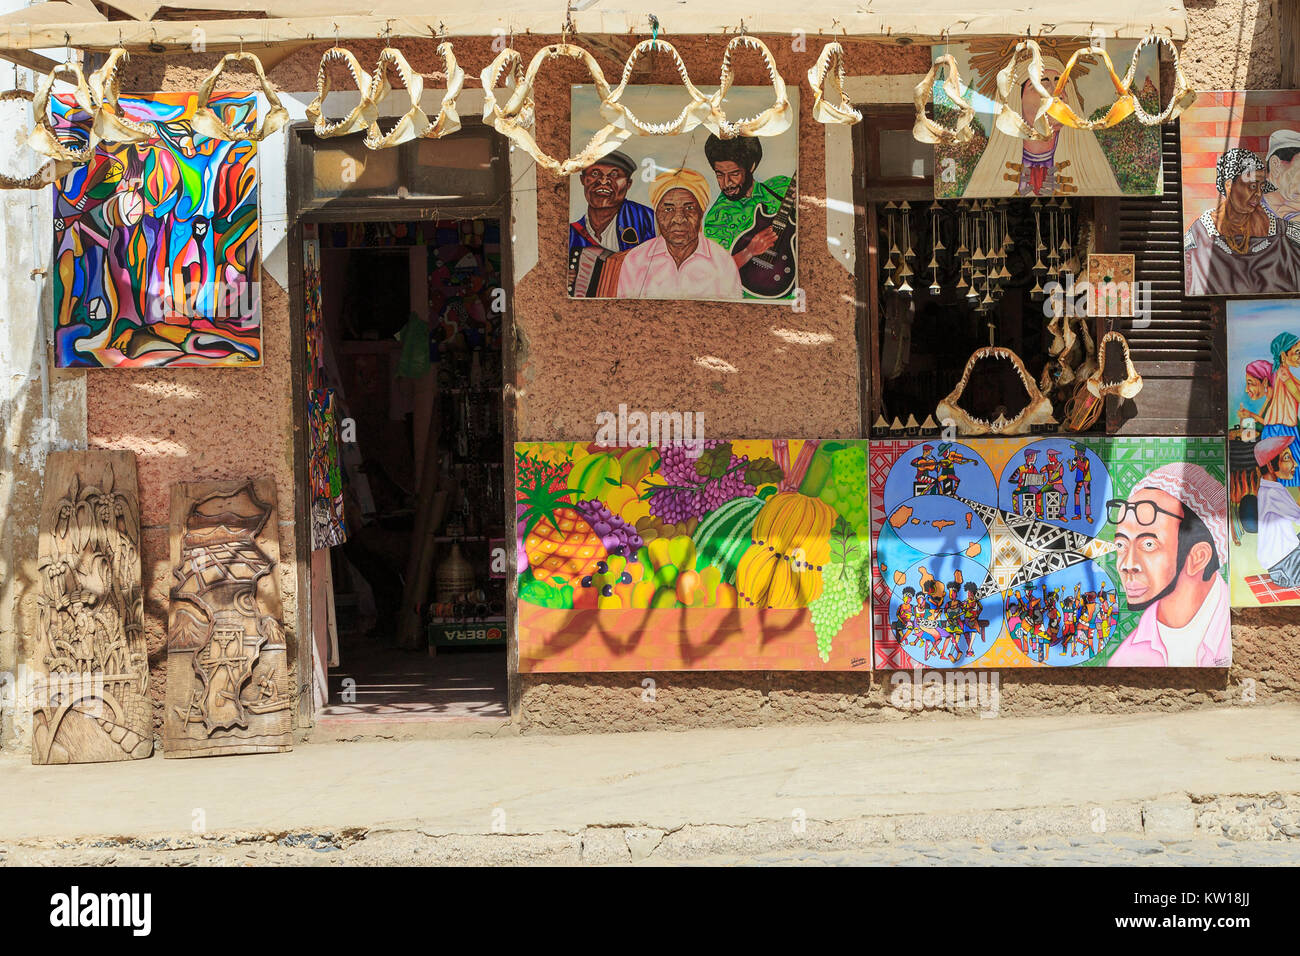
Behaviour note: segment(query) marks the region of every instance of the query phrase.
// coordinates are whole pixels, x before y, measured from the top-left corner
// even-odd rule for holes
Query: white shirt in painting
[[[1198,667],[1198,651],[1209,630],[1211,620],[1219,609],[1220,603],[1227,599],[1226,588],[1216,586],[1209,590],[1203,603],[1191,620],[1183,627],[1173,627],[1156,621],[1159,635],[1167,656],[1167,667]]]
[[[1257,556],[1263,568],[1267,569],[1275,565],[1300,545],[1300,536],[1296,530],[1295,523],[1300,520],[1300,506],[1287,488],[1275,481],[1264,479],[1260,483],[1257,495],[1258,528],[1257,547]]]
[[[619,244],[617,214],[610,221],[597,238],[600,245],[604,248],[611,251],[618,251],[620,247]]]

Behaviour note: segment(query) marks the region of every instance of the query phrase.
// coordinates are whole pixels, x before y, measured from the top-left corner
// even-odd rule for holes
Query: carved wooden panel
[[[33,764],[56,764],[124,760],[151,756],[153,743],[147,650],[143,629],[137,465],[131,451],[93,451],[52,452],[47,459],[39,538],[39,632],[33,661]]]
[[[279,553],[275,485],[270,477],[238,481],[173,484],[170,515],[173,580],[169,605],[166,715],[164,721],[164,756],[180,757],[286,751],[292,749],[291,726],[293,699],[278,579]]]

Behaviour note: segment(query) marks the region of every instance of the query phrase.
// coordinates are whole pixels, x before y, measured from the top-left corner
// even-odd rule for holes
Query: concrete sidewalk
[[[910,840],[1005,839],[1035,836],[1130,833],[1152,838],[1300,839],[1300,705],[1199,709],[1179,714],[978,719],[934,714],[889,723],[814,725],[581,736],[503,736],[488,738],[303,744],[289,754],[36,768],[14,755],[0,759],[0,844],[41,847],[106,839],[174,847],[320,833],[335,848],[396,833],[422,837],[428,853],[419,859],[616,861],[769,850],[790,846],[850,847]]]

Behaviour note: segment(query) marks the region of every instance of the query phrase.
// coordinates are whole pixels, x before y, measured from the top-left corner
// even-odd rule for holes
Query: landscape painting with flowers
[[[769,440],[703,440],[651,446],[612,446],[582,443],[516,443],[519,668],[522,673],[675,670],[846,670],[869,667],[870,513],[866,481],[867,441]]]

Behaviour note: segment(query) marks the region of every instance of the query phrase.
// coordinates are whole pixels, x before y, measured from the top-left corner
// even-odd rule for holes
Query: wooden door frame
[[[293,502],[297,596],[298,730],[314,726],[315,708],[311,688],[315,609],[312,605],[308,433],[306,397],[306,341],[303,260],[304,225],[349,222],[404,222],[446,219],[497,219],[501,237],[501,281],[505,296],[502,337],[503,469],[512,476],[513,446],[517,436],[517,391],[513,388],[515,368],[513,253],[511,222],[512,213],[508,153],[501,137],[492,137],[503,192],[493,204],[458,204],[416,199],[382,198],[332,203],[305,210],[301,209],[300,165],[310,156],[312,145],[301,141],[299,133],[312,127],[301,122],[286,130],[290,144],[287,158],[289,303],[293,421]],[[520,695],[517,637],[511,592],[507,587],[507,701],[512,718],[517,714]],[[511,519],[506,525],[507,554],[513,568],[512,525],[515,509],[508,493],[503,506]]]

